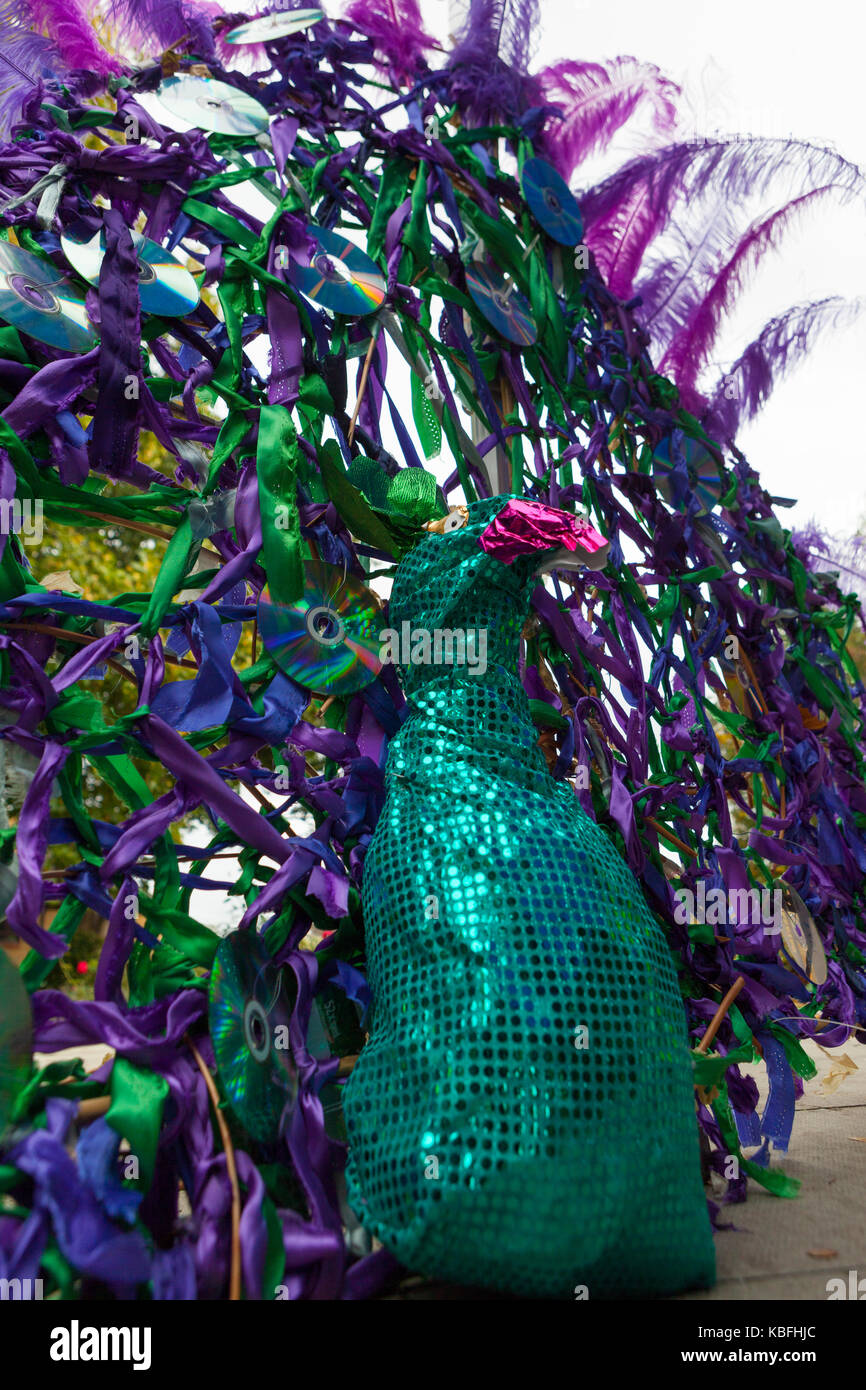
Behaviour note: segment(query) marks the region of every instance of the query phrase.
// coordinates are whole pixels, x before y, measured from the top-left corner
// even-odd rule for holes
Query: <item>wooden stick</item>
[[[252,785],[244,784],[247,788],[265,809],[270,812],[276,809],[256,786]]]
[[[744,978],[739,975],[722,1000],[702,1039],[696,1050],[698,1052],[705,1053],[716,1035],[729,1009],[744,986]]]
[[[86,634],[72,633],[50,625],[33,622],[15,622],[7,620],[1,620],[0,627],[16,630],[39,632],[52,636],[68,640],[74,644],[83,645],[92,644],[100,639]],[[105,657],[106,664],[116,671],[122,676],[137,685],[136,676],[112,658]]]
[[[37,622],[19,622],[7,620],[0,620],[0,626],[12,629],[39,632],[80,645],[93,644],[101,639],[93,635],[74,632],[51,625]],[[163,659],[168,664],[198,671],[197,663],[174,657],[164,653]],[[106,658],[107,664],[111,665],[121,673],[134,680],[134,676],[111,658]]]
[[[379,333],[379,327],[375,327],[371,335],[371,339],[364,362],[355,405],[348,432],[348,441],[350,445],[353,441],[355,429],[367,382],[372,363],[372,359]]]
[[[0,627],[18,627],[33,632],[46,632],[51,637],[63,637],[69,642],[78,642],[78,646],[84,646],[90,642],[101,642],[101,637],[95,637],[89,632],[70,632],[64,627],[54,627],[49,623],[15,623],[7,619],[0,619]],[[191,671],[200,670],[196,662],[185,662],[181,656],[169,656],[165,652],[162,659],[170,666],[186,666]],[[110,663],[111,657],[107,655],[106,660]],[[126,677],[130,673],[125,671]]]
[[[63,868],[42,868],[41,873],[42,878],[47,880],[58,879],[77,872],[81,868],[81,863]],[[208,860],[199,860],[197,856],[187,855],[176,855],[178,862],[196,862],[209,863],[214,860],[225,859],[231,859],[236,860],[239,856],[239,852],[212,855]],[[143,856],[135,862],[144,865],[156,864],[156,860],[151,856]]]
[[[229,1293],[229,1301],[239,1301],[241,1297],[241,1273],[240,1218],[241,1210],[240,1191],[234,1152],[230,1134],[220,1107],[219,1095],[212,1077],[193,1041],[187,1033],[185,1039],[192,1052],[203,1077],[214,1109],[226,1157],[228,1174],[232,1193],[231,1224],[231,1259]]]
[[[80,514],[101,520],[107,524],[117,526],[135,531],[169,542],[173,539],[173,533],[145,523],[128,520],[93,511],[81,511]],[[214,548],[203,546],[204,552],[215,557],[222,562],[223,558]]]
[[[660,835],[675,845],[682,851],[692,858],[697,858],[697,853],[681,840],[671,831],[667,827],[663,826],[654,819],[650,817],[645,817],[645,823],[650,826]]]
[[[754,670],[748,656],[745,651],[741,650],[738,658],[744,665],[750,680],[751,686],[754,691],[763,714],[768,713],[768,707],[760,686],[758,683]]]
[[[78,1119],[80,1123],[89,1123],[107,1113],[111,1104],[111,1096],[89,1098],[81,1100],[78,1105]]]
[[[81,510],[79,514],[103,521],[108,524],[140,532],[165,541],[170,541],[174,534],[149,524],[121,518],[95,511]]]
[[[504,425],[507,416],[514,407],[514,397],[510,387],[510,383],[504,373],[499,376],[501,416]]]

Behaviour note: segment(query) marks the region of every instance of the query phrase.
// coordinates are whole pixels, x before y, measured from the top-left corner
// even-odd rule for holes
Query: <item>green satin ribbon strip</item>
[[[162,906],[140,894],[139,899],[140,909],[148,924],[149,929],[156,935],[160,935],[193,964],[206,969],[211,968],[220,940],[213,930],[199,923],[186,912]]]
[[[164,1107],[169,1091],[168,1083],[159,1073],[140,1067],[121,1057],[116,1057],[111,1071],[111,1103],[105,1119],[119,1136],[128,1140],[131,1154],[138,1160],[140,1180],[144,1189],[148,1189],[152,1181]]]
[[[283,406],[267,405],[260,409],[256,461],[259,501],[262,529],[262,557],[272,601],[290,606],[302,596],[304,587],[300,524],[296,496],[296,479],[298,450],[297,435],[289,413]]]
[[[71,942],[86,910],[86,905],[71,895],[63,900],[48,929],[51,933]],[[20,968],[21,977],[29,993],[42,987],[56,964],[54,960],[43,956],[34,950],[29,950]]]
[[[80,1057],[72,1060],[52,1063],[36,1071],[14,1100],[12,1110],[13,1123],[25,1123],[34,1108],[43,1106],[47,1097],[58,1096],[68,1099],[82,1099],[94,1097],[104,1094],[106,1084],[89,1080]]]
[[[183,586],[193,543],[191,524],[185,515],[168,545],[148,603],[141,620],[141,633],[144,638],[150,638],[156,633],[174,596]]]
[[[753,1045],[749,1042],[725,1055],[703,1053],[693,1050],[692,1055],[694,1070],[694,1082],[696,1086],[707,1087],[718,1086],[729,1066],[753,1060],[755,1053]]]

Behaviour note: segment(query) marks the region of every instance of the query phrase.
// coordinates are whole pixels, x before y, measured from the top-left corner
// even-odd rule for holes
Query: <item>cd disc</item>
[[[302,30],[323,18],[323,12],[319,9],[305,9],[292,12],[276,13],[260,16],[233,29],[225,35],[225,41],[232,44],[244,44],[263,43],[283,37]]]
[[[264,644],[280,667],[295,681],[317,692],[339,695],[357,692],[377,677],[382,665],[379,657],[381,616],[379,602],[375,595],[354,577],[345,575],[342,568],[311,560],[305,566],[305,586],[303,598],[291,606],[274,605],[266,588],[261,595],[257,612],[258,628]]]
[[[0,948],[0,1136],[8,1125],[15,1098],[29,1078],[32,1066],[32,1027],[29,997],[19,972],[2,948]]]
[[[199,299],[199,292],[192,275],[172,254],[134,230],[131,234],[139,265],[139,290],[142,309],[145,313],[167,316],[184,316],[195,307]],[[105,249],[104,231],[100,228],[94,233],[79,225],[61,235],[61,247],[69,262],[79,274],[91,284],[97,285]]]
[[[268,129],[269,115],[264,106],[241,90],[214,79],[188,74],[182,74],[163,80],[156,94],[167,110],[184,121],[203,130],[232,135],[254,135]]]
[[[48,262],[10,243],[0,240],[0,318],[34,338],[60,348],[81,351],[91,348],[98,339],[88,316],[84,300],[75,287]]]
[[[736,660],[729,663],[723,663],[730,669],[723,669],[722,673],[731,702],[738,712],[751,717],[755,713],[760,713],[761,707],[757,700],[747,669],[741,661]],[[754,701],[754,709],[750,701]]]
[[[351,241],[332,231],[309,224],[306,232],[315,238],[316,246],[308,260],[290,259],[285,270],[286,276],[294,286],[309,298],[331,310],[345,315],[358,316],[368,314],[380,306],[385,297],[386,281],[371,258]]]
[[[821,939],[811,914],[797,892],[789,885],[784,885],[782,889],[780,952],[782,958],[792,965],[816,985],[826,982],[828,971],[826,957]]]
[[[513,283],[507,280],[491,260],[483,262],[471,262],[466,269],[467,288],[476,305],[485,317],[501,335],[513,342],[524,345],[535,342],[537,334],[536,327],[528,302],[517,290]]]
[[[705,446],[692,438],[684,436],[681,445],[693,493],[699,498],[702,514],[710,510],[718,503],[723,491],[723,478],[717,461]],[[654,450],[652,462],[652,475],[660,493],[670,505],[681,508],[686,505],[691,491],[684,489],[678,479],[672,478],[674,467],[672,436],[667,436]]]
[[[261,939],[251,931],[234,931],[223,939],[217,951],[211,975],[209,993],[209,1024],[217,1066],[230,1106],[249,1134],[263,1143],[277,1138],[293,1107],[298,1087],[297,1073],[289,1045],[290,1001],[285,981],[287,977],[268,957]]]
[[[531,158],[525,162],[521,175],[522,190],[527,203],[537,221],[553,240],[561,244],[572,246],[581,240],[583,233],[583,223],[579,207],[567,184],[555,168],[541,158]]]

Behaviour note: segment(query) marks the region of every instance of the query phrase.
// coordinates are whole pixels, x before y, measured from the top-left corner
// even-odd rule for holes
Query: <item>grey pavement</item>
[[[722,1219],[737,1228],[716,1233],[718,1283],[713,1290],[679,1296],[688,1300],[827,1300],[827,1281],[841,1277],[848,1286],[852,1270],[864,1281],[862,1293],[866,1297],[866,1046],[851,1042],[829,1053],[809,1041],[803,1045],[816,1062],[819,1075],[805,1083],[804,1096],[798,1101],[788,1154],[774,1153],[772,1164],[802,1182],[798,1197],[787,1199],[775,1198],[750,1181],[747,1202],[724,1207]],[[767,1089],[762,1067],[743,1068],[755,1077],[763,1102]],[[840,1060],[846,1056],[857,1070],[847,1071]],[[844,1078],[836,1085],[833,1073]]]

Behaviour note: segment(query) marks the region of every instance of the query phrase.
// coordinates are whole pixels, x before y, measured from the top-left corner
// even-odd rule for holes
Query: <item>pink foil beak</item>
[[[557,564],[573,568],[583,565],[593,570],[602,568],[607,560],[609,544],[589,523],[570,514],[542,503],[523,499],[510,499],[479,536],[479,543],[485,552],[509,565],[518,556],[538,552],[540,569],[552,568]],[[554,556],[546,555],[550,551],[558,552]]]

